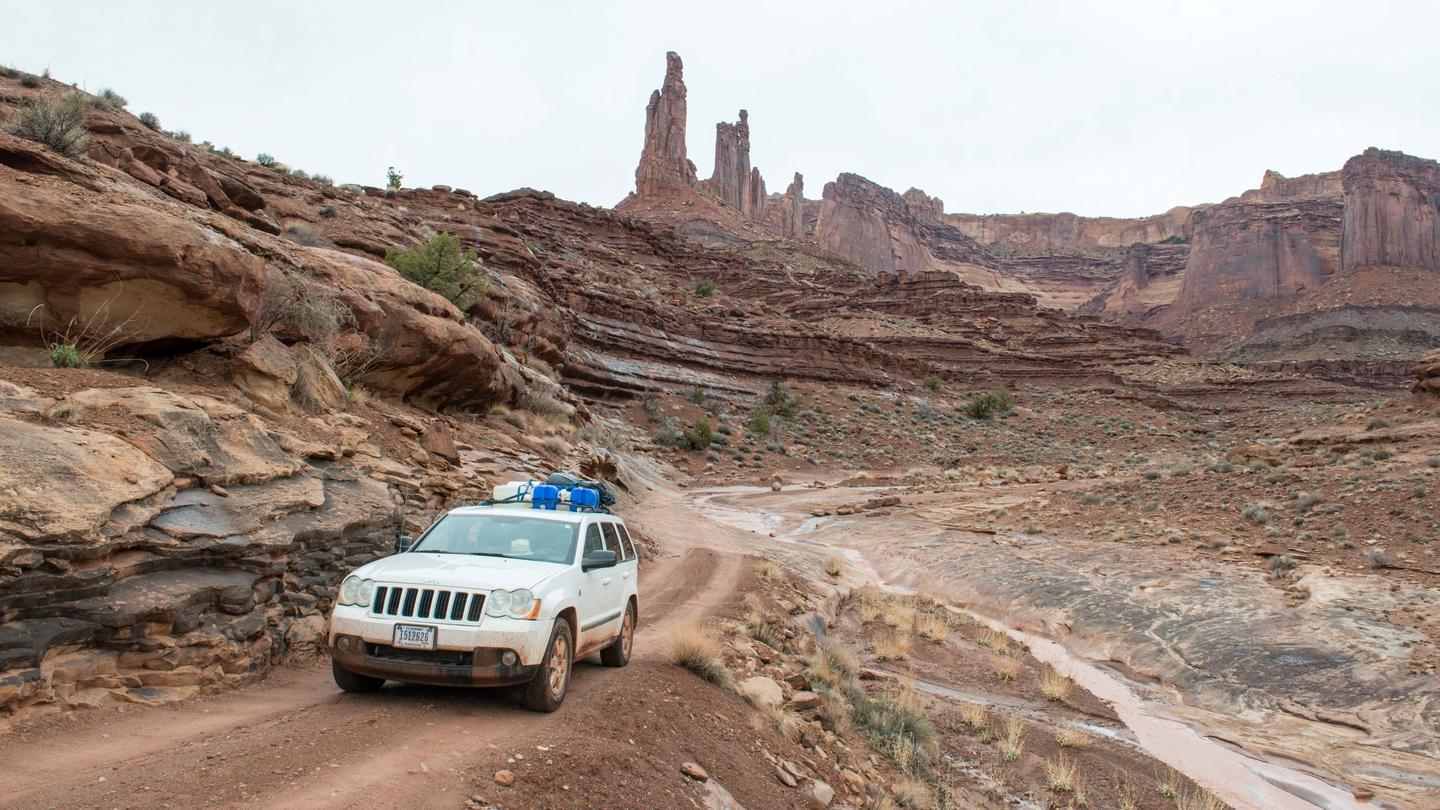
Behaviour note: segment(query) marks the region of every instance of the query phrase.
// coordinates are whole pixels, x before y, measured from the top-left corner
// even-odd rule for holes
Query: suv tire
[[[343,691],[353,693],[364,693],[373,692],[381,688],[386,681],[383,679],[351,672],[342,668],[339,664],[332,659],[332,674],[334,681]]]
[[[636,611],[633,601],[627,606],[620,634],[610,645],[602,649],[600,653],[601,662],[606,666],[613,667],[624,667],[630,660],[633,647],[636,619]]]
[[[568,689],[571,676],[574,646],[570,624],[562,618],[557,618],[545,654],[533,679],[523,686],[522,704],[528,709],[539,712],[552,712],[558,709],[563,702]]]

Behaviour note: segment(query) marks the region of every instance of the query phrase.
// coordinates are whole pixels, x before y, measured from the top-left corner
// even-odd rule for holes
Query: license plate
[[[393,646],[397,648],[431,650],[435,649],[436,643],[436,628],[432,626],[403,625],[396,625],[394,629]]]

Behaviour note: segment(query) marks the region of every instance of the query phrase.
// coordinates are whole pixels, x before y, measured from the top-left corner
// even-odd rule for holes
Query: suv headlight
[[[342,605],[352,605],[366,607],[370,605],[375,589],[375,584],[373,580],[360,578],[351,574],[344,580],[339,590],[338,603]]]
[[[490,616],[500,618],[534,619],[539,615],[540,602],[529,589],[517,589],[515,590],[495,590],[490,592],[485,605],[485,613]]]

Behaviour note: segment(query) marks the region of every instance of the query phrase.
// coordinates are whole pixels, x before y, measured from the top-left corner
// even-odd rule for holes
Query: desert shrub
[[[1290,572],[1296,568],[1297,564],[1293,557],[1286,554],[1277,554],[1270,558],[1269,565],[1271,573],[1275,578],[1282,579],[1288,576]]]
[[[1044,769],[1047,784],[1052,791],[1059,793],[1074,792],[1079,782],[1078,767],[1073,759],[1064,753],[1059,753],[1055,758],[1045,760]]]
[[[314,247],[328,247],[331,243],[322,235],[306,224],[297,223],[287,226],[285,233],[290,239],[300,245]]]
[[[923,386],[927,391],[935,392],[939,390],[941,385],[940,379],[934,375],[924,377]]]
[[[779,380],[774,380],[762,399],[761,405],[763,410],[769,414],[788,418],[792,417],[797,409],[803,402],[803,397],[791,394],[786,383]]]
[[[1242,509],[1242,516],[1249,521],[1258,525],[1262,525],[1268,523],[1271,518],[1270,512],[1262,504],[1256,503],[1246,503]]]
[[[693,623],[678,627],[671,635],[670,655],[672,662],[693,672],[711,683],[728,688],[731,684],[732,678],[720,655],[719,645],[713,634],[701,624]]]
[[[1018,760],[1024,749],[1024,727],[1022,721],[1017,717],[1011,716],[1006,719],[1004,727],[1004,734],[1000,747],[1003,760],[1008,762]]]
[[[387,179],[387,189],[391,191],[398,191],[401,187],[403,180],[403,174],[392,166],[388,167],[386,175]]]
[[[1000,387],[992,390],[989,394],[995,404],[996,411],[1002,413],[1010,411],[1014,406],[1014,394],[1006,388]]]
[[[670,417],[660,419],[656,430],[651,439],[656,445],[668,447],[679,447],[686,441],[685,432],[681,428],[677,419]]]
[[[688,450],[703,450],[709,447],[714,436],[713,426],[707,419],[702,419],[683,431],[680,446]]]
[[[1389,568],[1393,563],[1393,559],[1389,553],[1379,549],[1371,549],[1366,552],[1365,558],[1368,565],[1374,568]]]
[[[308,173],[301,169],[296,168],[290,171],[291,176],[301,180],[309,179]]]
[[[52,365],[57,368],[76,368],[83,367],[85,363],[75,343],[61,342],[50,344],[49,353]]]
[[[1002,681],[1013,681],[1018,674],[1021,667],[1020,663],[1012,659],[1002,658],[996,660],[993,665],[997,677]]]
[[[1367,424],[1367,430],[1371,430],[1383,428],[1388,426],[1388,422],[1386,420],[1376,417],[1378,418],[1372,418]]]
[[[922,637],[936,644],[942,644],[947,640],[949,631],[949,624],[943,617],[935,614],[925,613],[916,618],[916,632]]]
[[[868,696],[861,694],[854,704],[852,719],[856,727],[863,731],[875,749],[886,756],[908,775],[924,776],[929,774],[934,758],[934,744],[939,734],[920,708],[913,703],[890,695]]]
[[[332,204],[327,204],[320,209],[319,213],[322,218],[328,219],[332,219],[336,218],[338,214],[338,210],[336,206]]]
[[[1065,748],[1071,748],[1080,749],[1088,747],[1092,741],[1089,735],[1075,727],[1068,727],[1058,732],[1055,739],[1057,744]]]
[[[696,404],[702,405],[707,401],[708,395],[703,387],[697,385],[693,387],[688,399],[692,402]]]
[[[110,88],[103,88],[90,101],[91,105],[99,109],[113,110],[117,111],[123,109],[127,106],[128,102],[125,98]]]
[[[840,556],[832,554],[826,557],[823,562],[823,569],[827,576],[833,579],[840,577],[844,570],[844,561]]]
[[[182,130],[177,130],[170,133],[175,139],[184,143],[190,143],[192,140],[192,136],[188,131]]]
[[[320,174],[316,174],[311,177],[312,181],[324,186],[333,186],[334,184],[333,179],[328,176]]]
[[[407,279],[442,295],[463,310],[468,310],[482,299],[489,287],[489,276],[477,266],[478,257],[476,253],[463,249],[457,236],[447,233],[438,233],[424,244],[408,250],[391,247],[386,254],[386,262]]]
[[[748,427],[751,433],[760,436],[769,435],[771,428],[771,421],[770,414],[763,410],[758,410],[753,416],[749,423]]]
[[[979,420],[988,420],[998,413],[1008,412],[1013,406],[1013,396],[1007,389],[998,388],[989,392],[972,395],[963,409],[967,416]]]
[[[23,87],[30,88],[38,88],[41,83],[41,77],[35,74],[27,73],[22,73],[20,77],[20,82]]]
[[[277,165],[277,160],[271,154],[261,152],[257,155],[255,162],[263,167],[272,168]]]
[[[713,281],[707,280],[700,280],[695,284],[694,291],[697,296],[703,298],[707,298],[712,296],[715,290],[715,285]]]
[[[84,154],[88,147],[88,135],[85,124],[85,103],[79,92],[73,92],[55,100],[33,99],[21,106],[13,121],[6,126],[7,131],[13,135],[44,144],[56,152],[67,157],[76,158]]]
[[[149,129],[156,131],[161,131],[161,124],[157,116],[154,113],[146,111],[139,114],[138,118],[141,123]]]
[[[323,349],[327,348],[342,328],[354,324],[354,316],[351,310],[331,292],[314,283],[304,271],[280,270],[267,279],[262,288],[259,310],[251,326],[250,336],[252,341],[276,329],[300,334],[313,344]]]

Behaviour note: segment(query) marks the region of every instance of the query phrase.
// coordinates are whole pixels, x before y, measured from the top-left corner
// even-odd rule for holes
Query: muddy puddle
[[[1116,710],[1135,745],[1190,777],[1237,808],[1440,807],[1440,681],[1431,676],[1402,674],[1409,634],[1383,621],[1383,613],[1416,596],[1352,578],[1328,577],[1311,588],[1316,595],[1299,607],[1286,606],[1282,593],[1249,568],[1181,559],[1172,554],[1147,557],[1132,547],[1031,536],[1000,536],[946,528],[943,509],[926,508],[923,520],[904,514],[815,517],[811,510],[862,501],[870,494],[853,488],[770,490],[730,486],[687,493],[692,505],[714,521],[751,533],[756,549],[801,571],[814,572],[829,554],[840,554],[859,576],[898,590],[921,589],[937,594],[1027,645],[1035,657],[1061,670]],[[957,500],[958,525],[969,523],[974,511]],[[1380,798],[1363,801],[1354,797],[1368,789]]]

